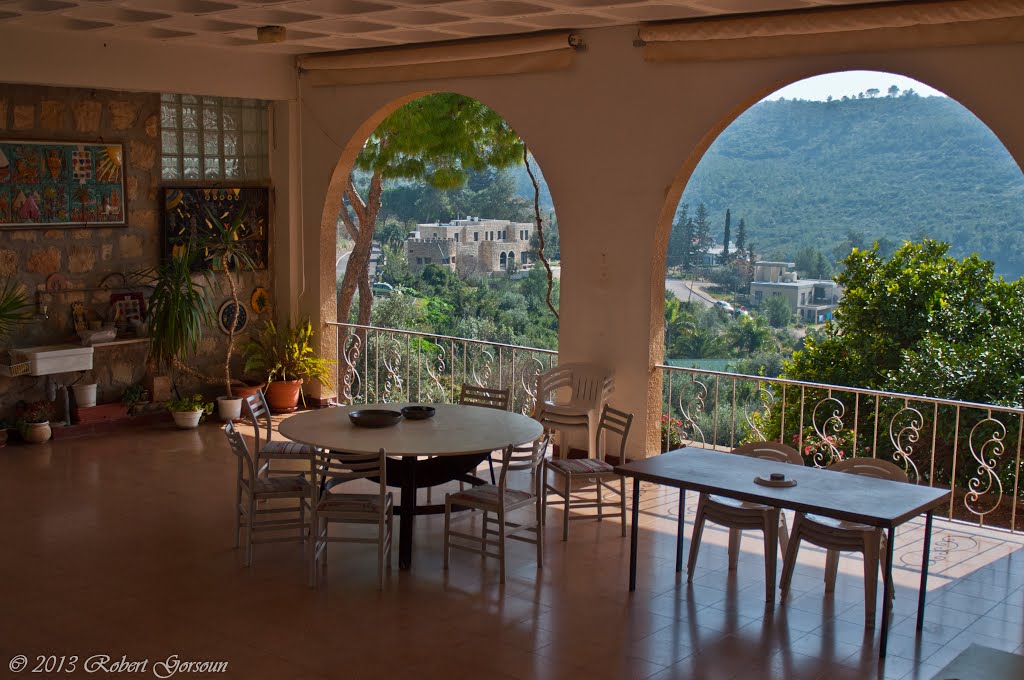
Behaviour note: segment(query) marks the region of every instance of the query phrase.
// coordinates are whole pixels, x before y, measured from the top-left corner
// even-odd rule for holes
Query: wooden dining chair
[[[475,406],[507,411],[511,409],[511,389],[504,389],[490,388],[464,383],[461,387],[459,405]],[[493,452],[487,459],[492,485],[496,483]]]
[[[315,447],[287,440],[274,440],[271,415],[262,388],[253,394],[243,398],[243,412],[249,421],[254,433],[256,457],[258,463],[266,458],[267,464],[272,458],[283,459],[306,459],[316,454]],[[261,436],[261,425],[265,430],[265,436]]]
[[[245,566],[251,566],[254,543],[293,541],[305,542],[310,525],[306,515],[311,506],[314,489],[307,475],[311,477],[314,463],[312,456],[307,456],[304,468],[290,474],[274,475],[269,471],[269,463],[277,454],[268,454],[264,457],[266,461],[261,468],[255,460],[241,433],[229,422],[223,427],[230,446],[237,459],[234,523],[235,535],[235,548],[239,547],[242,526],[246,529],[245,552]],[[282,504],[271,504],[270,501],[288,501]],[[288,459],[294,462],[297,456],[287,455]],[[290,536],[285,533],[295,530],[298,534]]]
[[[538,570],[543,566],[543,500],[541,490],[542,475],[536,473],[542,462],[551,437],[546,433],[532,444],[531,462],[533,474],[532,488],[528,491],[508,488],[508,475],[515,447],[511,445],[504,449],[501,462],[501,469],[497,485],[482,485],[446,495],[445,505],[444,554],[444,568],[448,570],[451,548],[475,553],[499,560],[499,580],[504,585],[506,572],[505,547],[507,538],[535,544]],[[477,535],[451,529],[452,510],[455,506],[482,511],[481,534]],[[516,522],[508,520],[509,513],[531,507],[534,513],[529,519]]]
[[[827,550],[824,581],[826,594],[834,592],[840,551],[862,552],[864,560],[865,626],[874,626],[879,565],[884,576],[887,572],[885,561],[887,552],[886,537],[882,528],[863,524],[796,512],[788,548],[785,553],[780,589],[784,597],[789,590],[801,541],[807,541]],[[855,457],[839,461],[829,466],[828,470],[902,482],[909,482],[905,471],[891,462],[872,458]]]
[[[375,454],[352,454],[333,451],[320,454],[315,467],[314,500],[311,513],[312,537],[310,544],[310,587],[319,586],[321,572],[326,573],[329,543],[373,543],[377,545],[377,588],[382,591],[385,565],[390,569],[394,506],[392,493],[387,490],[386,455],[384,448]],[[329,535],[330,523],[367,525],[376,526],[375,537]],[[334,493],[326,482],[343,483],[358,480],[371,481],[378,489],[372,493]]]
[[[766,602],[773,603],[775,596],[778,544],[785,555],[788,536],[784,514],[777,508],[770,506],[701,493],[699,497],[692,533],[687,569],[687,581],[692,582],[705,522],[709,521],[729,529],[728,560],[728,570],[736,571],[743,530],[758,530],[764,533],[766,591]],[[751,442],[735,448],[732,453],[786,464],[803,465],[803,459],[797,450],[777,442]]]
[[[620,464],[625,462],[625,448],[634,415],[615,409],[605,403],[598,424],[596,434],[596,458],[558,458],[545,461],[542,473],[545,510],[549,504],[561,504],[563,511],[563,542],[568,539],[569,524],[571,519],[596,519],[600,522],[605,517],[619,515],[622,523],[622,536],[626,536],[626,502],[625,477],[615,473],[612,465],[605,460],[610,445]],[[571,517],[570,513],[571,509],[597,508],[597,514]],[[604,508],[609,504],[604,498],[605,489],[614,495],[610,504],[618,507],[614,514],[605,513]],[[549,500],[551,495],[557,496],[557,500]],[[615,440],[614,445],[608,441],[610,437]],[[553,478],[554,482],[548,483],[549,476]],[[593,497],[588,498],[589,492],[593,492]]]

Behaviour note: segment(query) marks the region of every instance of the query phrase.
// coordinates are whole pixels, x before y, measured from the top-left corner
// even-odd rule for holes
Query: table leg
[[[682,569],[683,549],[683,535],[685,507],[685,489],[679,488],[679,502],[677,526],[676,562],[675,569],[678,574]]]
[[[414,518],[416,511],[416,467],[417,459],[414,455],[402,459],[404,471],[401,487],[401,495],[399,549],[399,567],[404,570],[411,568]]]
[[[883,594],[882,617],[879,657],[885,659],[887,648],[887,640],[890,621],[890,616],[892,593],[893,589],[892,572],[895,527],[890,527],[887,531],[886,560],[885,577]]]
[[[629,591],[634,593],[636,586],[636,577],[637,555],[639,512],[640,480],[639,478],[634,477],[633,484],[633,498],[631,526],[630,563],[629,586]]]
[[[933,518],[933,511],[929,510],[926,516],[926,521],[923,551],[919,597],[916,628],[919,632],[923,629],[925,600],[926,600],[927,583],[930,555],[930,548]]]

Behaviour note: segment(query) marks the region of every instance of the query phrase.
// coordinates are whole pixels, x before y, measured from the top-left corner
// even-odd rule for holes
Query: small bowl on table
[[[395,425],[402,420],[403,415],[399,411],[384,409],[362,409],[349,412],[348,415],[353,425],[360,427],[373,428],[378,428],[387,427]]]
[[[406,419],[413,420],[423,420],[428,419],[434,416],[436,412],[435,407],[423,405],[410,405],[401,409],[401,413]]]

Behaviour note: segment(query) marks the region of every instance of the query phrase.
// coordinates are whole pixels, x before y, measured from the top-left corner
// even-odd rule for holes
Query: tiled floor
[[[97,655],[157,662],[171,657],[229,662],[227,676],[243,678],[683,678],[929,678],[972,642],[1024,654],[1024,537],[938,521],[925,632],[916,639],[914,625],[922,530],[918,524],[898,533],[895,616],[886,664],[877,665],[877,631],[864,631],[861,562],[844,556],[835,597],[823,596],[823,553],[803,548],[790,600],[765,613],[762,548],[757,534],[745,539],[738,572],[726,570],[725,532],[708,527],[693,586],[673,572],[676,493],[651,486],[643,491],[638,592],[627,593],[628,547],[617,522],[574,521],[568,544],[560,541],[561,516],[552,510],[544,569],[537,571],[531,546],[512,542],[508,585],[498,586],[496,565],[456,552],[449,573],[441,569],[441,517],[419,518],[415,538],[415,563],[411,572],[392,571],[382,594],[375,590],[372,546],[332,545],[328,582],[318,591],[307,589],[302,554],[297,544],[257,545],[255,567],[246,570],[232,545],[231,508],[235,465],[221,432],[213,424],[188,432],[158,427],[100,438],[0,449],[0,584],[0,675],[14,656],[23,653],[33,667],[39,655],[78,656],[76,676],[85,676],[84,659]]]

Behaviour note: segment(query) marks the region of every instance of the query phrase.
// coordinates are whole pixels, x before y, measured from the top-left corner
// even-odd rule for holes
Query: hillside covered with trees
[[[693,209],[703,203],[711,216],[713,238],[720,243],[726,210],[731,209],[733,220],[745,219],[748,241],[761,257],[793,259],[802,246],[814,246],[836,261],[844,259],[852,247],[869,247],[877,240],[883,253],[892,253],[903,240],[937,239],[952,244],[951,255],[962,257],[975,253],[995,263],[996,273],[1014,279],[1024,274],[1024,173],[985,124],[951,98],[918,96],[909,91],[828,101],[780,100],[757,103],[723,132],[700,162],[684,193],[682,203]]]

